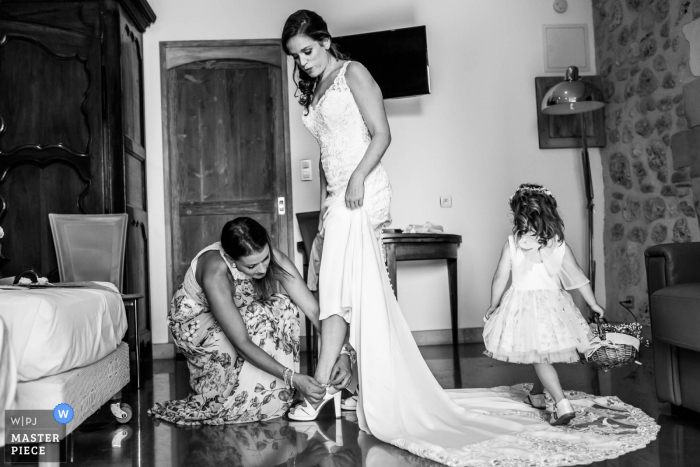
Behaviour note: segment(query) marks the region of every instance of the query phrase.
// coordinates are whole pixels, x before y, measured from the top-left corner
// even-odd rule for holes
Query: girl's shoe
[[[341,392],[339,391],[331,394],[327,392],[319,406],[315,409],[304,397],[303,403],[294,407],[289,411],[288,416],[291,420],[300,421],[310,421],[315,420],[322,409],[328,402],[332,400],[334,404],[336,419],[341,417]]]
[[[307,441],[309,441],[318,433],[323,439],[323,443],[330,454],[334,453],[340,450],[343,446],[342,423],[340,419],[337,418],[335,428],[335,440],[332,440],[315,421],[295,422],[291,422],[289,425],[298,433],[305,435]]]
[[[358,402],[358,398],[357,394],[342,400],[341,404],[341,408],[342,410],[351,411],[356,411],[357,409]]]
[[[540,394],[529,394],[523,402],[537,409],[542,410],[546,409],[546,403],[545,394],[544,393]]]
[[[554,404],[554,412],[550,421],[550,425],[563,425],[568,423],[575,418],[575,412],[569,400],[564,398],[558,402]]]

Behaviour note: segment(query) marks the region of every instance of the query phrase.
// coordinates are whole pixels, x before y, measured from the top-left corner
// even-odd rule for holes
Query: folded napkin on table
[[[412,224],[407,227],[404,231],[404,233],[444,233],[443,227],[439,225],[435,225],[430,222],[426,222],[425,224],[421,225],[416,225]]]

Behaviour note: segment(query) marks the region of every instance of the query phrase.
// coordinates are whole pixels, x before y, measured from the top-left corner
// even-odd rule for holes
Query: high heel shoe
[[[335,428],[335,440],[332,440],[322,428],[315,421],[297,422],[292,422],[289,424],[297,433],[304,434],[308,443],[317,433],[320,434],[323,439],[323,443],[329,453],[334,453],[340,450],[343,446],[342,423],[341,419],[336,419]]]
[[[299,421],[310,421],[315,420],[322,409],[331,399],[334,403],[335,415],[336,419],[341,417],[341,392],[339,391],[332,394],[326,393],[321,403],[316,409],[304,398],[303,403],[295,407],[288,413],[288,417],[292,420]]]
[[[358,397],[357,395],[353,395],[341,401],[341,408],[342,410],[351,411],[356,411],[357,409],[358,401]]]
[[[568,423],[575,418],[575,412],[569,400],[564,398],[554,404],[554,412],[550,421],[550,425],[563,425]]]

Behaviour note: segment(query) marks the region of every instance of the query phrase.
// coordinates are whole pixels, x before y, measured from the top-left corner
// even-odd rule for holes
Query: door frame
[[[294,235],[291,166],[287,58],[284,53],[279,39],[253,39],[245,40],[160,41],[161,89],[161,107],[165,208],[166,257],[167,290],[168,298],[173,296],[173,259],[175,255],[172,231],[175,205],[172,201],[172,179],[171,174],[174,169],[170,146],[171,140],[169,95],[172,90],[168,74],[170,69],[190,63],[207,60],[237,59],[268,63],[281,68],[282,106],[283,119],[282,123],[284,147],[285,205],[285,220],[280,221],[286,223],[287,240],[285,253],[289,256],[294,254]]]

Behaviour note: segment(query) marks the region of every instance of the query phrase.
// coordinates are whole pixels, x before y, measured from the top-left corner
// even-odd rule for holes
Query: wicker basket
[[[617,325],[611,325],[606,322],[604,327],[600,324],[600,319],[596,316],[595,320],[597,327],[597,333],[603,343],[591,354],[584,359],[590,363],[594,369],[606,371],[633,363],[642,364],[636,361],[639,354],[638,347],[644,344],[640,339],[620,331],[627,325],[623,324]],[[637,324],[637,319],[623,301],[621,304],[634,318]],[[609,341],[617,342],[613,344]]]

